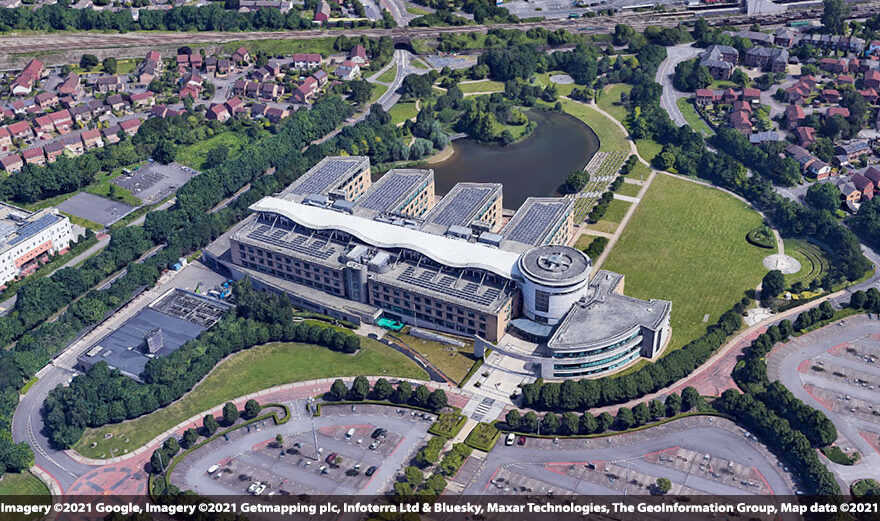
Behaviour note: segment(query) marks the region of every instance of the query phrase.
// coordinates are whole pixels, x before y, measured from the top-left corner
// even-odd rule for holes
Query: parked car
[[[378,467],[376,466],[372,466],[368,468],[365,473],[366,476],[372,476],[378,469]]]
[[[526,443],[526,437],[524,436],[520,436],[518,440],[518,444],[521,445],[525,445]]]
[[[373,439],[377,439],[380,437],[384,437],[388,434],[387,433],[386,429],[382,428],[376,428],[371,435],[372,440]]]
[[[515,440],[516,439],[514,434],[513,433],[509,433],[506,438],[505,445],[507,446],[511,446],[514,444]]]

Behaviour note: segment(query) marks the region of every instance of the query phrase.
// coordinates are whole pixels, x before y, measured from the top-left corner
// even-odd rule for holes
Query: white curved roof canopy
[[[322,230],[338,230],[354,236],[370,245],[381,248],[404,248],[416,251],[441,264],[457,268],[473,268],[486,270],[509,279],[520,254],[489,247],[482,244],[432,234],[392,224],[366,219],[353,215],[313,206],[306,205],[274,197],[266,197],[250,206],[252,211],[277,213],[307,228]]]

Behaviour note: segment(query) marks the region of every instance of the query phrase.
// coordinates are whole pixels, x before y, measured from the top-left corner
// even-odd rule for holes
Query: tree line
[[[153,412],[180,398],[206,376],[221,360],[244,349],[270,342],[300,342],[320,345],[339,351],[354,354],[360,347],[360,338],[352,332],[339,330],[332,326],[294,322],[291,303],[284,295],[272,295],[253,290],[248,280],[234,285],[234,295],[246,304],[224,317],[211,330],[204,332],[169,355],[149,360],[141,376],[143,384],[100,362],[84,374],[76,376],[69,386],[60,386],[52,390],[46,398],[42,412],[48,436],[54,446],[65,449],[76,443],[86,427],[98,427],[131,419]]]

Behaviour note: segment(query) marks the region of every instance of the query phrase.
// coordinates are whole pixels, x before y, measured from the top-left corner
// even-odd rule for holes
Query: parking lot
[[[251,493],[260,495],[293,494],[337,495],[376,494],[388,489],[393,478],[423,444],[432,419],[413,417],[410,411],[379,405],[341,406],[326,406],[313,422],[306,411],[304,401],[291,403],[292,417],[288,423],[276,426],[269,422],[238,430],[200,449],[181,462],[172,473],[171,482],[203,494],[216,495]],[[280,446],[276,440],[276,434],[281,434],[283,440]],[[374,438],[374,433],[380,428],[385,430]]]
[[[57,206],[60,211],[98,223],[105,226],[109,226],[131,212],[135,207],[129,205],[121,202],[115,201],[85,192],[80,192],[63,202]]]
[[[152,161],[134,170],[131,174],[124,173],[116,178],[111,182],[127,190],[147,204],[153,204],[172,194],[191,178],[199,173],[194,169],[174,163],[166,165]]]
[[[671,494],[698,495],[709,494],[742,495],[792,494],[795,488],[787,469],[752,436],[731,422],[720,418],[691,417],[636,433],[593,439],[543,439],[527,438],[524,445],[516,444],[509,446],[499,443],[487,457],[481,471],[474,476],[464,489],[465,494],[537,495],[602,494],[651,494],[657,478],[664,477],[672,482]]]
[[[880,386],[880,324],[874,319],[863,316],[857,316],[799,337],[774,349],[768,357],[768,376],[771,381],[779,380],[796,396],[809,405],[823,411],[835,425],[839,435],[836,444],[846,453],[860,452],[862,462],[851,467],[832,465],[832,470],[845,479],[858,472],[859,467],[869,467],[880,462],[876,441],[880,432],[880,398],[877,391]]]

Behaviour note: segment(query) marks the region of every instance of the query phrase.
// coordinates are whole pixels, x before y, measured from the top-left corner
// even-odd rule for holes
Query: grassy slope
[[[459,338],[466,346],[460,347],[415,337],[402,332],[392,334],[404,342],[411,348],[435,365],[449,377],[459,383],[463,379],[475,362],[473,354],[473,342],[464,338]]]
[[[393,82],[396,77],[397,71],[397,66],[392,66],[387,70],[382,73],[376,80],[380,82],[389,83]]]
[[[342,354],[319,346],[294,343],[280,343],[263,345],[240,352],[225,360],[192,391],[182,399],[161,410],[134,420],[96,429],[88,429],[74,449],[88,457],[110,457],[110,449],[134,450],[169,428],[194,415],[237,397],[285,383],[340,376],[383,375],[425,379],[426,373],[403,355],[374,340],[362,338],[362,349],[355,355]],[[109,440],[102,439],[105,432],[112,432],[115,436]],[[97,442],[97,447],[90,448],[91,442]]]
[[[706,326],[712,323],[748,291],[756,286],[765,272],[762,263],[763,257],[773,251],[749,245],[745,239],[746,232],[761,223],[761,217],[743,203],[720,191],[666,175],[659,175],[654,181],[602,268],[625,274],[625,293],[638,298],[658,298],[672,301],[672,323],[673,335],[670,348],[674,350],[704,333]],[[709,322],[702,322],[705,314],[709,315]]]
[[[623,92],[629,93],[632,89],[632,85],[626,84],[612,84],[605,87],[601,96],[597,99],[596,104],[603,110],[609,113],[619,121],[623,123],[628,114],[626,108],[619,103],[620,99],[620,94]]]
[[[696,131],[708,136],[714,135],[714,131],[709,126],[706,122],[696,111],[696,110],[688,98],[678,98],[677,104],[689,126]]]
[[[391,122],[395,125],[416,117],[418,112],[416,108],[416,103],[412,100],[407,102],[399,102],[392,107],[389,111],[391,118]]]
[[[242,46],[247,47],[252,55],[258,50],[263,50],[272,55],[313,52],[322,54],[325,57],[338,52],[333,49],[334,37],[328,37],[326,38],[317,38],[304,40],[288,39],[249,41],[234,41],[224,44],[223,49],[230,53]]]
[[[210,150],[222,144],[226,146],[229,150],[229,157],[233,157],[237,155],[244,144],[242,137],[239,136],[232,132],[227,131],[213,136],[209,139],[180,149],[175,160],[179,163],[188,166],[197,170],[201,170],[205,167],[204,163],[206,156]]]
[[[49,491],[45,484],[29,472],[24,472],[20,474],[14,473],[4,474],[0,481],[0,496],[20,495],[37,496],[49,496]]]
[[[464,94],[482,92],[501,92],[505,90],[504,83],[491,80],[482,80],[480,81],[459,84],[459,88]]]
[[[600,140],[599,151],[629,151],[629,144],[626,136],[620,128],[612,124],[601,114],[595,110],[581,103],[566,99],[561,101],[565,112],[579,119],[592,128]]]

